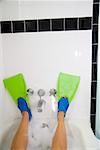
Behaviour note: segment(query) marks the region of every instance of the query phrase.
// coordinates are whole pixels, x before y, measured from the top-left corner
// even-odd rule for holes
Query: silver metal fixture
[[[27,90],[27,94],[28,96],[32,96],[34,94],[34,90],[30,88],[28,89]]]
[[[45,127],[49,128],[49,125],[45,123],[42,123],[42,126],[40,127],[45,128]]]
[[[39,89],[38,92],[37,92],[40,97],[44,96],[45,95],[45,91],[43,89]]]
[[[46,103],[47,102],[43,99],[41,99],[41,97],[45,95],[45,91],[43,89],[39,89],[37,93],[38,94],[40,98],[38,102],[37,106],[38,112],[42,112],[43,111],[43,107]]]
[[[57,92],[56,89],[52,88],[51,90],[50,88],[49,94],[50,92],[50,97],[51,95],[56,96]]]

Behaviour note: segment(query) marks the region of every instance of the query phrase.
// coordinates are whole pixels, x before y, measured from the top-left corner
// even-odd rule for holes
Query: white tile
[[[40,87],[44,89],[48,92],[50,88],[56,88],[57,83],[57,79],[59,72],[66,72],[74,74],[80,75],[81,79],[80,87],[76,96],[76,101],[72,103],[72,108],[74,107],[72,115],[72,117],[78,117],[80,118],[82,114],[83,116],[84,117],[89,118],[90,114],[89,108],[90,106],[90,102],[91,68],[91,50],[92,52],[91,36],[92,32],[90,31],[83,31],[75,32],[77,31],[73,31],[69,32],[50,32],[36,33],[10,34],[6,34],[2,36],[3,46],[4,65],[5,67],[5,77],[6,77],[10,76],[19,72],[22,72],[25,76],[25,78],[27,82],[28,87],[32,87],[36,92]],[[70,109],[69,113],[72,111]],[[78,109],[78,114],[77,112]]]
[[[58,1],[4,1],[0,2],[1,7],[2,11],[2,15],[1,20],[15,20],[32,19],[41,19],[52,18],[56,18],[79,17],[84,17],[92,16],[92,0],[87,0],[83,1],[79,0],[81,1],[62,1],[64,2]]]

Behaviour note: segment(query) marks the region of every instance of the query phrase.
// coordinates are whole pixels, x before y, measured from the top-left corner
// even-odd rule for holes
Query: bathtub
[[[49,92],[50,88],[56,88],[57,84],[57,78],[60,71],[74,74],[79,75],[81,79],[79,87],[77,92],[69,108],[65,118],[66,131],[68,136],[68,150],[100,150],[100,142],[95,136],[91,128],[90,121],[90,107],[91,85],[91,59],[92,53],[91,49],[92,41],[91,42],[92,30],[87,31],[78,31],[80,32],[72,31],[71,33],[61,32],[57,32],[49,33],[51,32],[41,33],[33,33],[5,34],[2,35],[2,57],[3,69],[2,79],[9,76],[16,74],[20,72],[24,74],[27,85],[27,88],[31,87],[35,91],[34,95],[30,98],[33,117],[31,122],[29,123],[28,142],[28,149],[42,150],[46,150],[51,148],[52,138],[54,134],[57,124],[57,118],[54,114],[52,110],[51,103],[51,97],[49,96]],[[2,82],[2,102],[1,104],[2,112],[0,128],[2,129],[1,135],[0,150],[6,150],[4,149],[10,150],[11,143],[20,122],[21,118],[20,112],[5,89]],[[43,112],[39,113],[37,110],[37,105],[39,98],[36,91],[41,88],[45,89],[46,93],[44,97],[43,97],[46,102]]]

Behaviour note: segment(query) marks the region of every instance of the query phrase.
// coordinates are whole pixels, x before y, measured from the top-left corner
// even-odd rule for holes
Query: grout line
[[[24,22],[24,32],[26,32],[26,28],[25,19]]]
[[[52,31],[52,19],[50,19],[50,31]]]
[[[94,83],[95,81],[97,84],[97,80],[94,80],[90,81]]]
[[[98,27],[99,24],[92,24],[93,28],[94,26]]]
[[[96,116],[96,114],[91,114],[93,113],[89,114],[92,116]]]
[[[93,2],[93,4],[99,4],[100,2]]]
[[[92,62],[92,64],[97,64],[97,62]]]
[[[97,80],[92,80],[91,83],[97,83]]]
[[[39,21],[37,19],[37,33],[39,30]]]
[[[79,31],[79,18],[77,18],[77,28]]]
[[[92,26],[97,25],[98,26],[100,24],[96,23],[91,24],[94,25]]]
[[[63,21],[64,25],[64,32],[65,30],[65,17]]]
[[[13,22],[11,20],[11,33],[13,33]]]
[[[98,43],[92,43],[92,45],[98,45]]]
[[[97,98],[93,98],[93,100],[91,97],[91,101],[95,101],[96,99]]]
[[[90,98],[95,100],[96,98],[97,97],[92,97]]]

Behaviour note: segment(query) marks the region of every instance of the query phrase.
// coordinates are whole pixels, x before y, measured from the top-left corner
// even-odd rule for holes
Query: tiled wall
[[[92,75],[91,90],[91,126],[95,134],[95,126],[96,110],[96,94],[97,78],[97,61],[98,45],[98,20],[99,16],[98,18],[99,14],[99,2],[100,4],[99,0],[94,0],[93,5],[93,17],[92,21],[93,19],[92,24]]]
[[[93,7],[93,19],[90,17],[71,18],[59,18],[34,20],[29,20],[11,21],[4,21],[0,22],[1,26],[1,33],[12,33],[29,32],[39,32],[50,31],[48,32],[55,31],[63,31],[80,30],[88,30],[92,29],[93,30],[92,33],[92,74],[91,91],[91,125],[94,132],[95,130],[95,123],[96,105],[96,92],[97,74],[97,58],[98,40],[98,24],[99,6],[99,0],[94,0]]]
[[[27,32],[34,32],[55,31],[63,31],[67,30],[65,31],[72,30],[86,30],[91,29],[91,17],[85,17],[81,18],[62,18],[50,19],[34,20],[30,20],[14,21],[2,21],[1,24],[1,33],[10,33]]]

